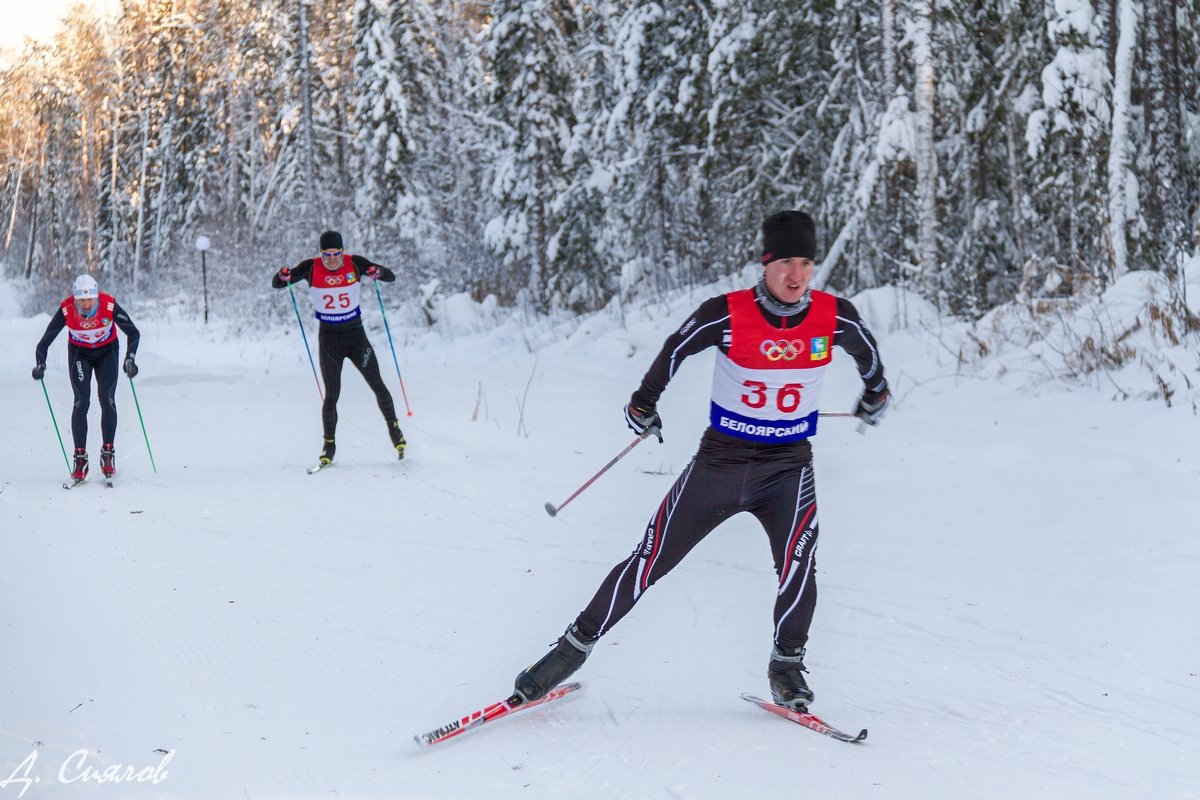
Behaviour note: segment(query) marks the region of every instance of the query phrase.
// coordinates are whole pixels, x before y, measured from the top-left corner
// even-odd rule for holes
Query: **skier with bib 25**
[[[382,378],[375,353],[365,334],[360,305],[361,282],[363,277],[389,282],[396,280],[394,272],[362,256],[344,253],[341,233],[326,230],[319,237],[320,258],[302,260],[294,267],[281,269],[272,277],[272,288],[280,289],[302,280],[309,283],[309,293],[319,324],[318,344],[320,368],[325,387],[322,415],[324,441],[319,464],[324,467],[332,462],[335,452],[335,435],[338,417],[337,403],[340,396],[342,361],[349,358],[374,392],[398,458],[404,459],[406,441],[398,422],[392,397]]]

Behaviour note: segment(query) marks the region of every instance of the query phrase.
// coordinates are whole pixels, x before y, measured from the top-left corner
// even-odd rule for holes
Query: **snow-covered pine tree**
[[[813,156],[821,152],[814,140],[818,134],[810,114],[817,105],[816,94],[808,89],[820,85],[821,60],[800,56],[816,51],[812,8],[786,9],[768,0],[719,0],[714,6],[707,61],[709,105],[702,165],[710,180],[714,208],[719,220],[723,246],[716,251],[716,268],[725,274],[755,259],[759,222],[764,214],[786,207],[803,207],[811,212],[815,189]]]
[[[490,85],[486,79],[483,55],[487,34],[488,4],[482,0],[452,0],[434,5],[436,34],[431,40],[433,60],[442,67],[432,84],[427,116],[421,123],[427,134],[420,151],[416,169],[429,207],[423,215],[412,246],[417,280],[451,290],[466,289],[479,301],[496,292],[504,279],[499,263],[483,242],[484,226],[495,216],[499,199],[489,191],[487,178],[503,145],[503,127],[489,116]]]
[[[942,211],[940,222],[944,234],[945,289],[950,311],[976,317],[996,304],[1011,301],[1019,292],[1025,259],[1026,196],[1024,152],[1016,145],[1023,137],[1026,116],[1020,112],[1022,91],[1040,79],[1036,45],[1043,32],[1040,0],[1003,0],[985,5],[951,4],[939,18],[937,30],[938,49],[953,50],[958,57],[945,61],[938,98],[941,158],[946,167],[945,185],[939,201]]]
[[[1189,194],[1184,163],[1185,141],[1188,135],[1183,117],[1183,94],[1179,76],[1180,66],[1179,37],[1176,14],[1180,4],[1172,0],[1143,0],[1144,25],[1141,50],[1143,56],[1142,93],[1144,112],[1144,140],[1139,160],[1145,224],[1139,243],[1138,256],[1143,263],[1158,265],[1175,278],[1184,258],[1193,251],[1192,230],[1187,204],[1195,201],[1194,194]]]
[[[1105,231],[1107,184],[1102,166],[1106,163],[1110,114],[1108,102],[1110,82],[1101,32],[1094,10],[1086,0],[1061,0],[1045,6],[1045,17],[1050,44],[1049,58],[1041,73],[1040,100],[1028,117],[1026,135],[1033,187],[1030,198],[1038,224],[1028,230],[1029,255],[1040,263],[1038,287],[1031,287],[1036,294],[1084,293],[1109,273]]]
[[[550,305],[578,312],[600,308],[615,292],[620,265],[619,244],[606,220],[607,195],[614,183],[614,171],[604,139],[614,100],[612,72],[611,32],[615,21],[615,3],[605,0],[586,6],[576,6],[576,23],[569,27],[568,48],[574,55],[572,103],[575,121],[563,159],[565,188],[558,198],[558,229],[551,243],[550,272],[547,283]]]
[[[504,276],[496,294],[509,303],[524,295],[537,310],[547,309],[550,301],[549,286],[562,283],[562,275],[551,275],[552,261],[557,271],[570,266],[553,259],[552,247],[560,222],[558,201],[569,185],[562,165],[575,120],[570,101],[572,89],[572,55],[568,47],[575,19],[570,0],[499,0],[493,4],[488,49],[492,77],[491,116],[503,126],[504,143],[493,173],[492,191],[498,200],[498,213],[488,222],[485,233],[488,245],[503,264]]]
[[[634,1],[621,13],[616,29],[614,51],[617,62],[614,110],[606,135],[611,147],[619,154],[618,190],[609,200],[618,206],[610,211],[624,236],[621,285],[624,292],[661,291],[713,277],[716,251],[727,252],[724,231],[713,204],[709,176],[702,163],[708,123],[709,84],[706,76],[711,9],[709,2],[656,3]]]
[[[401,247],[411,256],[414,242],[427,238],[430,234],[429,171],[435,167],[428,159],[430,144],[440,133],[439,85],[449,69],[439,37],[447,34],[446,21],[427,0],[405,0],[396,4],[375,0],[358,0],[355,70],[358,101],[354,125],[354,143],[359,156],[357,163],[358,187],[355,210],[361,228],[368,233],[367,241],[394,252]]]

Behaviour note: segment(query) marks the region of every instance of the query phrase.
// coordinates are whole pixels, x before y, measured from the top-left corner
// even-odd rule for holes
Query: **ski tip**
[[[867,729],[863,728],[859,733],[853,740],[853,743],[858,743],[866,740],[868,733]]]
[[[546,502],[544,507],[549,516],[554,517],[557,515],[557,509],[551,502]]]

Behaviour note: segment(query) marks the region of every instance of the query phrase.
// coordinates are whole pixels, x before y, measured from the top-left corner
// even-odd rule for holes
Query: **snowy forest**
[[[918,292],[946,314],[970,321],[1011,302],[1037,313],[1094,297],[1131,270],[1151,270],[1162,277],[1160,333],[1176,343],[1198,327],[1187,305],[1183,265],[1194,249],[1200,193],[1200,4],[1160,0],[1037,0],[695,1],[567,0],[124,0],[117,19],[101,19],[77,5],[52,44],[29,43],[0,73],[0,253],[10,278],[25,284],[37,309],[61,296],[70,276],[86,270],[137,298],[166,296],[195,285],[197,235],[212,237],[210,292],[227,298],[260,296],[270,271],[314,254],[319,229],[341,229],[350,249],[394,265],[411,288],[434,286],[538,313],[583,311],[733,274],[756,258],[760,218],[778,208],[804,207],[818,219],[819,284],[847,294],[887,284]],[[251,307],[229,303],[233,316]]]

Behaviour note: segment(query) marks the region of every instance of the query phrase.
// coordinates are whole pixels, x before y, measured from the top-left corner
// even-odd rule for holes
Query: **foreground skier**
[[[767,670],[773,698],[782,706],[802,711],[814,698],[805,678],[804,655],[816,601],[815,562],[818,521],[810,439],[816,432],[822,378],[836,344],[854,359],[865,388],[855,413],[865,424],[877,425],[891,401],[875,341],[850,302],[810,288],[816,251],[814,221],[805,212],[785,211],[768,216],[762,224],[764,276],[755,287],[708,299],[666,342],[625,409],[626,422],[638,435],[662,435],[656,403],[683,360],[711,346],[719,347],[711,394],[711,424],[702,437],[699,451],[660,504],[631,555],[613,568],[590,602],[546,656],[516,676],[515,695],[534,702],[573,674],[585,661],[598,639],[622,619],[648,588],[674,568],[694,546],[722,522],[742,510],[756,515],[768,534],[779,582],[774,611],[774,644]]]

